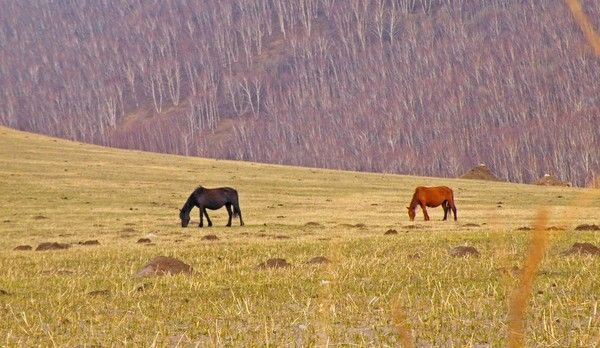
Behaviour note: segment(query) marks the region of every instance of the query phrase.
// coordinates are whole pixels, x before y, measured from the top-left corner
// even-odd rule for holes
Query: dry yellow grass
[[[531,238],[531,231],[517,231],[518,227],[534,225],[538,208],[545,206],[549,213],[547,227],[564,227],[564,231],[549,231],[552,241],[541,260],[526,311],[523,342],[529,346],[590,346],[599,341],[600,319],[597,312],[600,290],[599,257],[579,256],[562,257],[561,252],[576,241],[600,244],[599,232],[573,232],[573,228],[581,223],[600,224],[600,198],[593,189],[542,187],[516,184],[333,171],[169,156],[84,145],[0,128],[0,289],[7,293],[0,295],[0,344],[10,346],[52,345],[65,346],[90,345],[312,346],[317,345],[406,346],[441,346],[506,345],[510,297],[518,283],[519,272]],[[215,226],[209,229],[179,228],[178,209],[198,183],[208,187],[231,186],[238,189],[246,226],[226,228],[226,211],[209,212]],[[432,222],[408,221],[405,208],[416,185],[447,185],[455,189],[459,222],[441,222],[442,209],[431,209]],[[193,266],[194,274],[141,279],[131,275],[157,254],[176,257]],[[11,250],[19,244],[35,245],[46,240],[74,244],[70,249],[44,252]],[[472,245],[482,253],[480,258],[451,258],[447,249],[460,245]],[[270,257],[284,257],[293,267],[261,271],[255,267]],[[331,264],[309,265],[304,261],[316,256],[327,256]],[[97,238],[100,246],[83,246],[76,243]],[[215,242],[200,240],[203,235],[211,233],[221,238]],[[141,237],[150,238],[155,245],[136,244]],[[398,235],[383,236],[387,229],[397,229]],[[588,202],[580,207],[581,195],[588,196]],[[195,211],[192,223],[199,221]]]

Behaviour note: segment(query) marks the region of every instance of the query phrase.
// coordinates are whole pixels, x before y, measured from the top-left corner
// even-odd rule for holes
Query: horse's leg
[[[226,226],[229,227],[231,227],[232,219],[232,213],[231,204],[229,203],[228,202],[225,206],[228,213],[228,222]]]
[[[427,212],[426,205],[422,203],[420,205],[422,209],[424,215],[424,219],[425,221],[429,221],[430,220],[429,216]]]
[[[447,216],[449,211],[448,201],[444,201],[442,204],[442,207],[444,211],[444,214],[443,221],[447,220]]]
[[[203,210],[205,216],[206,216],[208,224],[208,227],[212,227],[212,222],[209,217],[207,211],[205,207]]]
[[[449,208],[450,209],[452,209],[454,216],[454,221],[457,221],[457,209],[454,202],[453,198],[448,202]]]
[[[236,202],[234,204],[234,211],[236,211],[239,217],[240,222],[240,226],[244,226],[244,223],[242,217],[242,213],[240,209],[239,205],[236,200]]]
[[[204,208],[202,206],[198,206],[199,212],[200,221],[199,223],[199,227],[203,227],[203,218]]]

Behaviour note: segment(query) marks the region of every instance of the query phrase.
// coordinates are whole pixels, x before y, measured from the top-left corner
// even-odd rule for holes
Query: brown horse
[[[242,214],[239,205],[238,194],[235,189],[228,187],[210,189],[199,186],[191,193],[180,212],[181,226],[186,228],[190,220],[190,216],[189,214],[193,207],[198,207],[200,212],[200,220],[199,227],[203,227],[203,216],[206,216],[209,227],[212,226],[212,222],[209,217],[206,210],[207,209],[215,210],[225,206],[229,216],[227,226],[230,227],[232,222],[232,216],[234,217],[239,216],[240,225],[243,226]]]
[[[451,208],[454,215],[454,220],[457,221],[457,210],[454,201],[453,190],[445,186],[433,187],[423,187],[421,186],[416,188],[411,202],[409,207],[407,207],[410,220],[414,222],[417,206],[420,206],[423,211],[425,221],[430,220],[427,212],[426,207],[435,207],[442,205],[444,212],[444,216],[443,220],[447,220],[447,216]]]

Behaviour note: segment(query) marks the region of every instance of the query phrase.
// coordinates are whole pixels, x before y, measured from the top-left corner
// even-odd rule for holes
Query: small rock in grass
[[[85,240],[87,241],[79,242],[80,245],[88,245],[86,246],[93,245],[98,245],[100,244],[98,240]]]
[[[13,250],[19,251],[32,250],[32,247],[29,245],[20,245],[16,247]]]
[[[89,296],[105,296],[110,294],[110,291],[108,290],[96,290],[88,293]]]
[[[219,240],[219,239],[216,235],[210,234],[208,235],[206,235],[201,238],[201,240],[214,241]]]
[[[416,229],[427,228],[426,226],[418,225],[419,224],[415,224],[413,225],[406,225],[405,228],[408,229]]]
[[[279,258],[273,258],[261,263],[257,266],[259,269],[276,268],[283,268],[291,266],[285,259]]]
[[[145,266],[136,272],[136,275],[141,277],[157,275],[162,275],[171,274],[171,275],[183,273],[190,274],[192,273],[192,267],[177,259],[172,257],[158,256],[153,259]]]
[[[311,258],[311,259],[307,261],[307,264],[319,264],[330,263],[330,260],[323,256],[316,256],[318,257]]]
[[[146,243],[151,243],[151,240],[148,238],[141,238],[139,239],[138,239],[137,243],[141,243],[139,244]]]
[[[450,251],[450,255],[454,257],[466,257],[471,256],[478,257],[481,255],[480,254],[477,250],[477,249],[471,246],[457,246],[459,247],[452,248]]]

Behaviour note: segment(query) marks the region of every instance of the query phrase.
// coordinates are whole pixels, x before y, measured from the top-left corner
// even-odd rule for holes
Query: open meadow
[[[600,345],[600,255],[562,255],[574,242],[589,242],[600,246],[600,231],[577,231],[577,225],[600,225],[600,189],[544,187],[509,183],[336,171],[173,156],[98,147],[0,128],[0,346],[133,346],[399,346],[402,328],[411,332],[410,341],[417,346],[501,346],[507,343],[509,303],[519,280],[532,232],[523,227],[533,227],[540,208],[548,209],[548,242],[526,311],[525,342],[527,346],[578,347]],[[230,186],[238,189],[245,227],[234,218],[232,228],[224,227],[228,216],[225,209],[208,212],[215,226],[198,228],[198,210],[194,208],[189,228],[181,228],[178,211],[194,188],[200,184],[206,187]],[[442,208],[429,208],[432,221],[424,221],[420,209],[414,222],[408,220],[406,209],[416,186],[447,185],[454,189],[459,221],[442,221]],[[194,273],[151,277],[135,277],[135,272],[157,255],[173,256],[192,266]],[[13,251],[18,244],[35,247],[42,242],[71,243],[69,249],[44,251]],[[449,250],[457,246],[474,246],[480,257],[452,257]],[[291,266],[264,270],[256,266],[270,258],[284,258]],[[306,261],[320,255],[330,262],[310,264]],[[209,233],[217,236],[219,240],[202,240]],[[96,246],[78,243],[97,239]],[[151,243],[136,243],[141,238],[149,238]]]

